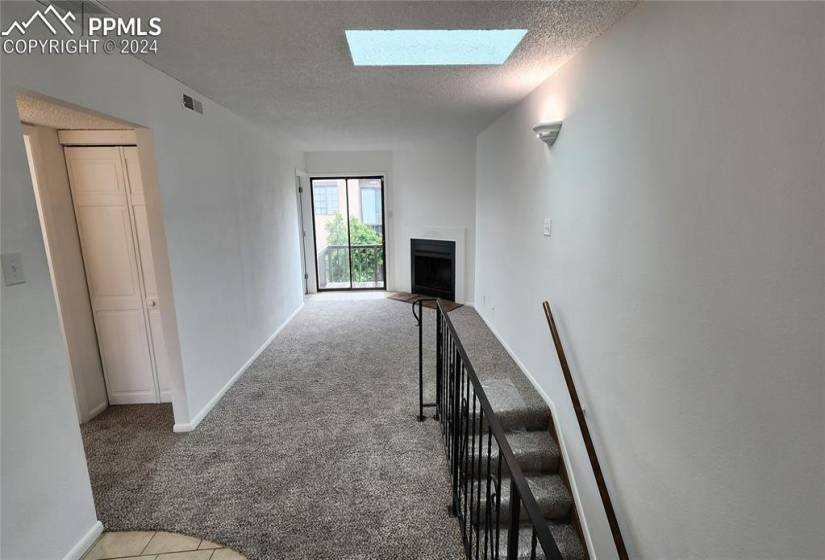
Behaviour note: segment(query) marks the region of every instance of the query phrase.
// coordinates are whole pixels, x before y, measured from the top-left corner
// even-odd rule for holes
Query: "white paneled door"
[[[160,374],[156,349],[161,350],[161,359],[165,358],[157,301],[142,185],[135,147],[65,147],[65,154],[95,324],[110,404],[154,403],[172,399],[167,377]]]

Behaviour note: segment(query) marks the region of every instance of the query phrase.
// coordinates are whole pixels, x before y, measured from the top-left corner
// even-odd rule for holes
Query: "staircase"
[[[523,473],[530,490],[564,560],[586,560],[588,556],[576,526],[576,516],[574,501],[566,480],[559,445],[550,430],[552,419],[550,410],[546,407],[530,407],[520,399],[516,389],[511,383],[495,381],[481,383],[492,408],[504,429],[504,434]],[[539,547],[536,556],[532,556],[532,529],[523,504],[520,504],[520,525],[517,559],[546,558]],[[507,467],[503,464],[503,471],[498,516],[502,520],[509,520],[512,514],[511,483]],[[482,496],[486,496],[487,454],[486,449],[481,449],[481,467],[476,470],[480,477],[472,482],[481,489]],[[482,499],[479,514],[472,516],[473,526],[480,525],[483,529],[488,507],[495,512],[495,506]],[[499,544],[499,558],[507,558],[508,528],[502,526]],[[491,448],[490,464],[496,465],[498,461],[498,449],[494,444]]]
[[[471,363],[475,355],[467,353],[445,309],[439,305],[436,314],[436,398],[434,403],[424,404],[421,400],[422,407],[434,407],[442,428],[453,481],[453,512],[460,523],[467,558],[583,560],[588,558],[579,529],[578,518],[559,447],[552,430],[553,424],[550,409],[539,399],[525,399],[525,389],[519,390],[513,380],[498,378],[480,380]],[[486,341],[487,346],[478,349],[479,362],[484,364],[491,341]],[[419,304],[417,316],[420,328],[423,313]],[[518,537],[511,540],[511,532]]]

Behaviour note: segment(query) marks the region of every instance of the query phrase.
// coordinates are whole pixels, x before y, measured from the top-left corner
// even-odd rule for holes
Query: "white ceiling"
[[[162,17],[163,33],[159,41],[159,53],[145,57],[146,61],[228,108],[259,123],[270,125],[315,149],[383,148],[405,142],[461,133],[477,133],[532,90],[563,63],[631,9],[633,2],[144,2],[110,2],[106,4],[121,16]],[[504,65],[475,67],[353,67],[345,38],[344,29],[390,29],[394,28],[448,29],[526,28],[530,31]]]

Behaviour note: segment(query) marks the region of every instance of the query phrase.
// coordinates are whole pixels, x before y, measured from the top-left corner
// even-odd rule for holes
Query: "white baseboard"
[[[100,521],[96,521],[89,531],[77,542],[63,558],[63,560],[78,560],[91,548],[103,531],[103,526]]]
[[[108,407],[108,400],[104,399],[102,403],[91,409],[89,413],[89,421],[95,417],[102,412]]]
[[[554,402],[507,343],[503,339],[479,308],[474,308],[487,327],[493,334],[549,407],[562,454],[565,465],[571,465],[571,463],[564,440],[563,432],[558,422],[557,408]],[[582,526],[581,528],[586,540],[586,545],[590,558],[596,560],[597,558],[584,511],[579,506],[578,510]],[[576,504],[583,504],[574,477],[572,469],[568,469],[568,479]]]
[[[174,432],[181,433],[193,431],[243,373],[248,369],[261,353],[265,350],[288,323],[300,312],[304,305],[303,300],[298,307],[274,332],[254,353],[212,398],[189,422],[183,423],[175,423],[173,427]]]

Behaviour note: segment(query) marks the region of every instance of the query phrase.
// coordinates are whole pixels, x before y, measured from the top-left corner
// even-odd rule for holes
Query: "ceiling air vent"
[[[203,114],[203,106],[201,101],[196,99],[189,95],[183,93],[183,107],[190,110],[194,111],[200,114]]]

